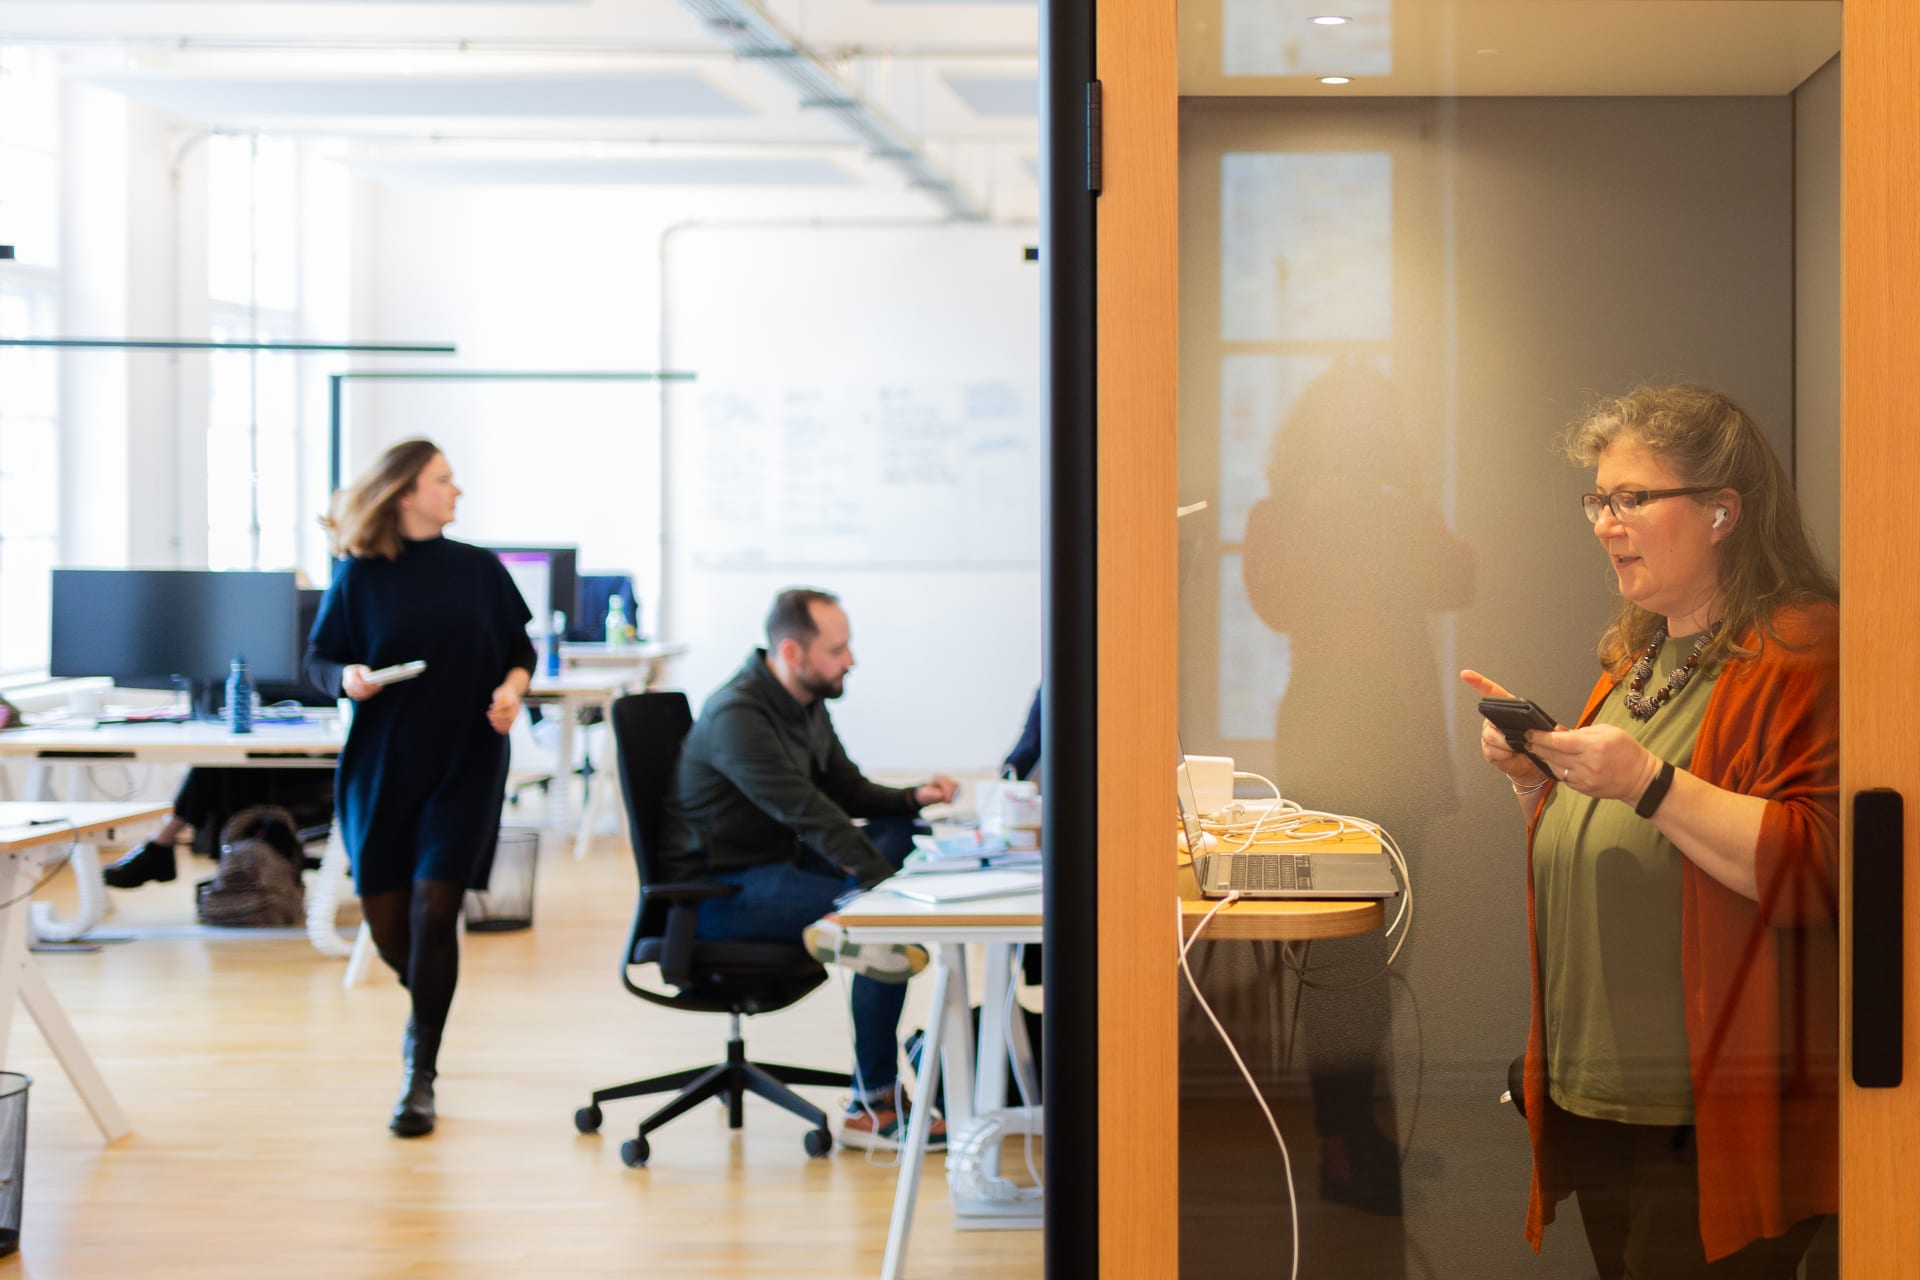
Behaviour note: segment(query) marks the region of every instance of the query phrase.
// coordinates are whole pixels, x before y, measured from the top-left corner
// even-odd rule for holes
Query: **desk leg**
[[[56,999],[37,963],[29,956],[20,972],[20,995],[66,1074],[76,1088],[106,1141],[111,1143],[131,1132],[131,1125]]]
[[[601,797],[612,778],[611,770],[617,749],[613,743],[611,702],[602,706],[602,722],[606,728],[605,737],[607,745],[604,754],[607,758],[600,766],[589,769],[584,780],[583,811],[575,838],[573,856],[576,861],[584,860],[593,838]]]
[[[974,1096],[975,1115],[991,1118],[1006,1105],[1004,1063],[1007,1057],[1006,1002],[1011,985],[1011,944],[985,944],[985,971]],[[999,1173],[999,1152],[997,1146],[982,1156],[982,1170],[990,1176]],[[949,1136],[955,1132],[950,1120]]]
[[[954,1061],[946,1042],[954,1021],[952,1007],[957,994],[960,1004],[958,1023],[966,1030],[964,948],[958,944],[944,943],[936,945],[933,971],[932,1016],[922,1051],[922,1069],[917,1083],[918,1095],[908,1125],[906,1146],[900,1153],[896,1192],[881,1280],[900,1280],[933,1113],[932,1098],[938,1086],[942,1065]],[[950,1080],[950,1094],[960,1085]]]
[[[564,834],[569,829],[569,819],[572,812],[572,791],[578,716],[575,707],[569,702],[562,701],[554,705],[560,722],[554,784],[548,792],[554,797],[550,823],[556,832]]]
[[[26,951],[29,918],[24,899],[0,913],[0,1062],[4,1062],[9,1043],[15,997],[26,1005],[68,1078],[72,1081],[106,1141],[112,1142],[132,1131],[129,1122],[65,1014],[33,957]],[[22,866],[17,855],[0,861],[0,901],[16,895],[19,885],[32,868]]]
[[[80,938],[99,925],[105,914],[107,904],[105,887],[96,847],[90,843],[80,843],[74,847],[71,869],[76,882],[77,899],[74,917],[60,920],[49,903],[32,903],[30,919],[34,936],[43,941],[66,942]]]
[[[27,948],[31,939],[31,925],[28,902],[24,900],[0,911],[0,1067],[7,1064],[15,1002],[19,994],[21,973],[25,965],[32,962]],[[0,901],[8,901],[33,881],[29,878],[37,865],[37,860],[29,861],[18,853],[0,856]]]
[[[306,926],[310,943],[323,954],[341,957],[352,955],[352,948],[338,937],[336,920],[341,893],[350,862],[337,819],[329,835],[319,870],[306,897]]]

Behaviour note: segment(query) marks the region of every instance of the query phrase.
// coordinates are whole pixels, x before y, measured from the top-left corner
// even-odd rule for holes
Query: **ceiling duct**
[[[803,108],[835,112],[850,131],[866,144],[871,156],[894,166],[906,176],[909,184],[937,200],[955,220],[983,221],[989,214],[921,150],[918,140],[840,80],[813,50],[785,32],[750,0],[680,0],[681,6],[696,16],[739,58],[759,61],[797,90]]]

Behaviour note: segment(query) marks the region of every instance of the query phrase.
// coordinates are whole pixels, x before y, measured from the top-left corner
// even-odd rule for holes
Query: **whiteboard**
[[[702,568],[776,563],[906,565],[922,563],[1031,564],[1039,558],[1041,509],[1036,386],[995,379],[948,379],[885,383],[783,386],[755,380],[702,388],[697,416],[701,530],[691,550]]]

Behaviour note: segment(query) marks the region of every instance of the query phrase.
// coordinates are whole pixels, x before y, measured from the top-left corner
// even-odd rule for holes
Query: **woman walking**
[[[488,884],[508,764],[507,732],[518,714],[536,659],[525,629],[531,615],[504,567],[488,551],[443,537],[461,496],[446,458],[430,441],[413,439],[394,446],[338,499],[330,528],[339,562],[310,636],[306,665],[309,681],[357,703],[336,780],[338,816],[368,925],[379,954],[409,991],[413,1005],[402,1048],[406,1073],[389,1127],[400,1137],[422,1136],[434,1128],[438,1052],[458,973],[458,915],[465,891]],[[384,686],[367,679],[378,668],[417,661],[426,663],[418,677]]]

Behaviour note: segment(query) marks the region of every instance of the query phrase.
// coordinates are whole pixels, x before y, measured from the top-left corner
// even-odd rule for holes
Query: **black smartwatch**
[[[1670,762],[1663,761],[1659,770],[1654,779],[1649,783],[1635,807],[1635,814],[1644,819],[1652,819],[1670,789],[1675,773],[1675,766]]]

